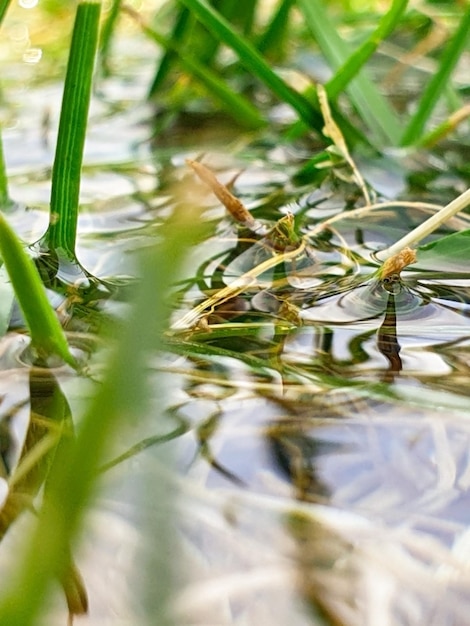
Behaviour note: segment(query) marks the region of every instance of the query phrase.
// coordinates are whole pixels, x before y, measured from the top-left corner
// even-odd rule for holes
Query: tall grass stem
[[[81,173],[95,57],[97,47],[101,2],[95,1],[83,1],[78,5],[70,49],[64,88],[56,150],[52,173],[51,205],[49,226],[45,237],[46,247],[64,250],[69,257],[74,258],[78,215]]]

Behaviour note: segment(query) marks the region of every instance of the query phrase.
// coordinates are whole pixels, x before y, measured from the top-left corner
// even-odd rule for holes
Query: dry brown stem
[[[216,177],[211,170],[201,163],[187,158],[186,162],[203,182],[207,184],[215,195],[225,207],[236,221],[250,228],[255,228],[255,221],[253,217],[240,200],[233,195],[229,190],[226,185],[222,184]]]

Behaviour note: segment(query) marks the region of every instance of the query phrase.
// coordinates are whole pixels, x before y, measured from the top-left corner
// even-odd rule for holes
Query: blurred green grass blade
[[[53,249],[63,249],[69,256],[74,257],[78,214],[80,182],[84,147],[95,57],[97,47],[101,2],[90,0],[79,3],[75,19],[64,87],[57,143],[52,173],[51,205],[49,226],[45,237],[46,245]]]
[[[292,88],[279,76],[272,70],[266,61],[255,48],[234,30],[233,26],[226,21],[222,16],[203,0],[180,0],[206,27],[213,35],[219,38],[226,45],[236,52],[242,65],[250,72],[260,80],[283,102],[290,105],[298,114],[301,119],[310,127],[320,132],[323,125],[323,121],[319,113],[304,96]]]
[[[352,53],[343,65],[338,69],[333,77],[329,80],[325,86],[328,95],[330,99],[335,99],[347,86],[358,73],[375,51],[382,41],[388,37],[394,30],[399,23],[408,5],[408,0],[394,0],[388,12],[384,14],[378,25],[377,29],[372,33],[356,51]]]
[[[160,61],[148,94],[149,99],[153,98],[157,93],[167,76],[177,56],[176,49],[184,44],[186,36],[189,31],[192,24],[191,13],[184,7],[180,7],[169,40],[172,45],[165,48],[165,53]]]
[[[282,56],[282,48],[284,47],[287,35],[288,25],[290,12],[295,0],[280,0],[279,4],[270,21],[257,41],[257,50],[264,55],[274,52],[278,56]]]
[[[0,24],[2,24],[4,18],[8,8],[11,2],[11,0],[0,0]]]
[[[348,87],[350,97],[359,114],[373,135],[373,140],[376,146],[381,146],[385,143],[395,145],[400,141],[401,127],[397,117],[386,100],[367,76],[362,73],[355,77]],[[297,0],[298,6],[301,10],[307,24],[334,73],[346,63],[351,54],[350,48],[341,38],[332,22],[329,18],[322,2],[318,0]]]
[[[444,92],[450,77],[466,46],[469,40],[470,30],[470,6],[468,6],[466,11],[462,16],[458,28],[448,43],[441,56],[438,70],[432,77],[423,92],[417,109],[403,133],[401,139],[401,145],[411,145],[420,140],[425,126],[433,110],[439,99]]]
[[[244,36],[250,38],[254,30],[256,13],[257,10],[258,0],[229,0],[235,5],[237,13],[241,18],[241,23],[242,31]]]
[[[189,53],[185,53],[173,42],[142,22],[138,14],[129,7],[125,10],[134,17],[140,24],[143,31],[158,44],[166,49],[175,53],[181,66],[191,75],[204,85],[211,96],[215,97],[229,114],[243,126],[253,129],[259,128],[266,123],[261,114],[248,100],[238,94],[206,66],[202,64]]]
[[[8,180],[5,159],[4,160],[3,139],[0,132],[0,210],[4,211],[11,207],[13,203],[10,198],[8,188]],[[0,25],[2,24],[6,13],[11,1],[12,0],[0,0]]]
[[[32,626],[41,622],[38,618],[45,603],[50,582],[67,564],[64,556],[76,535],[87,505],[92,495],[105,452],[120,426],[127,420],[141,421],[154,391],[150,390],[148,358],[162,347],[162,334],[167,327],[169,314],[168,293],[177,276],[188,248],[204,232],[199,213],[189,207],[185,212],[178,211],[161,229],[159,245],[141,252],[141,275],[129,317],[122,330],[97,393],[79,424],[75,441],[71,442],[66,454],[54,465],[61,470],[50,474],[48,488],[48,498],[39,516],[38,524],[23,559],[17,564],[19,568],[3,586],[0,602],[0,625],[5,626]]]
[[[28,255],[4,216],[0,212],[0,252],[31,335],[33,345],[41,357],[53,354],[59,355],[63,360],[75,367],[75,360],[71,354],[63,331],[56,315],[47,298],[45,290],[32,259]]]
[[[12,203],[9,195],[8,180],[5,160],[4,156],[3,143],[3,138],[0,132],[0,210],[4,211],[11,207]]]
[[[102,27],[99,44],[99,56],[102,70],[104,75],[107,76],[110,74],[110,65],[109,61],[111,45],[117,24],[122,2],[122,0],[113,0],[108,16]]]

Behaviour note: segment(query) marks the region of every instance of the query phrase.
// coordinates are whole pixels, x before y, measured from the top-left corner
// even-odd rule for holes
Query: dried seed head
[[[385,261],[380,271],[380,277],[382,280],[392,275],[399,275],[402,270],[409,265],[415,262],[417,258],[416,251],[408,247],[406,247],[397,254],[391,257]]]

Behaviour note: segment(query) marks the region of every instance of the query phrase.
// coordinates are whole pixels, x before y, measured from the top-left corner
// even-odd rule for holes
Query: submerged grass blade
[[[48,300],[39,275],[32,260],[25,251],[22,245],[2,214],[0,212],[0,251],[23,314],[31,334],[32,343],[39,355],[45,357],[51,354],[57,354],[66,362],[73,366],[76,366],[75,360],[71,354],[63,331],[57,317]]]
[[[101,1],[87,0],[78,4],[69,56],[61,110],[57,143],[52,175],[50,222],[45,238],[46,246],[55,249],[63,249],[70,257],[74,257],[77,226],[81,172],[95,56],[97,48]]]
[[[31,626],[40,622],[38,617],[46,599],[49,583],[59,570],[65,567],[64,554],[76,535],[85,509],[91,497],[103,460],[103,455],[118,428],[126,420],[139,420],[148,408],[149,399],[154,392],[149,390],[148,369],[148,357],[162,347],[162,333],[167,326],[169,314],[168,292],[177,275],[188,247],[201,233],[203,228],[199,213],[189,210],[181,213],[161,228],[161,244],[142,253],[142,272],[129,317],[123,327],[119,343],[114,351],[97,394],[80,422],[75,441],[71,443],[66,456],[54,465],[61,470],[50,475],[48,486],[48,501],[39,516],[38,524],[24,557],[19,564],[20,570],[10,578],[10,586],[3,585],[0,607],[0,623],[4,626]]]
[[[265,84],[279,99],[292,107],[303,121],[311,128],[321,132],[322,124],[322,119],[319,113],[305,97],[294,89],[272,70],[270,66],[257,50],[242,36],[235,31],[232,25],[228,22],[204,0],[180,0],[184,5],[193,12],[196,17],[203,23],[210,32],[238,55],[240,62],[250,72]]]
[[[235,92],[211,70],[189,54],[182,52],[177,44],[154,30],[144,23],[139,14],[130,7],[125,5],[124,10],[136,20],[147,35],[166,50],[174,52],[183,68],[206,87],[209,93],[219,101],[230,115],[245,127],[253,129],[259,128],[266,123],[261,114],[249,101]]]
[[[377,28],[355,52],[351,54],[344,64],[337,70],[335,74],[328,82],[325,86],[330,99],[336,99],[358,73],[376,50],[382,41],[388,37],[395,29],[404,13],[408,4],[408,0],[394,0],[388,12],[384,14]]]
[[[401,134],[401,127],[396,115],[386,100],[366,75],[360,74],[349,84],[348,90],[351,99],[359,114],[372,133],[375,145],[380,146],[384,143],[397,144]],[[318,0],[298,0],[297,4],[304,15],[306,23],[313,34],[321,50],[334,72],[346,63],[351,54],[349,47],[341,38],[328,16],[323,3]]]
[[[470,5],[464,14],[454,35],[450,40],[441,57],[439,67],[437,71],[432,77],[422,94],[418,107],[402,135],[401,140],[401,145],[411,145],[420,140],[424,128],[434,108],[445,89],[450,77],[466,46],[469,40],[470,32]]]

